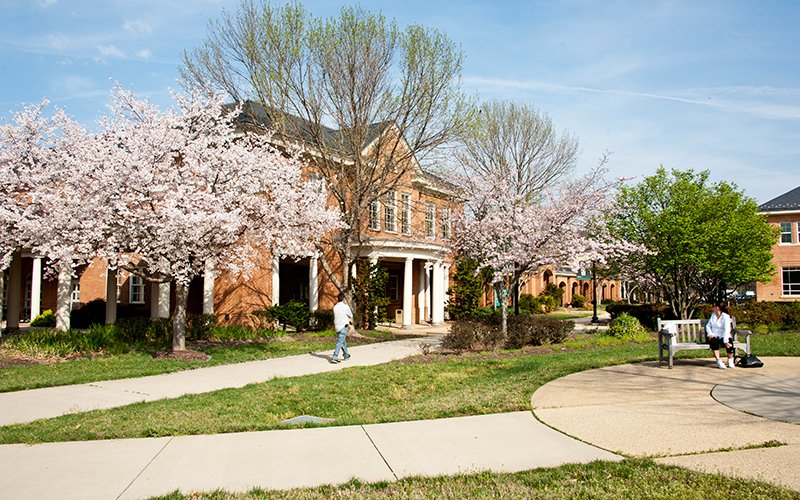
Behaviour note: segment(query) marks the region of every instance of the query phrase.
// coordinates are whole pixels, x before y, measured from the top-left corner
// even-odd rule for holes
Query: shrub
[[[7,347],[14,349],[26,355],[34,357],[68,357],[78,355],[96,353],[114,347],[115,342],[110,327],[99,326],[90,330],[69,330],[65,332],[54,330],[44,330],[34,331],[10,337],[7,342]]]
[[[334,326],[334,312],[330,309],[324,309],[315,311],[311,314],[313,329],[315,331],[333,330]]]
[[[571,303],[570,303],[573,308],[584,308],[586,304],[586,299],[583,295],[577,294],[575,294],[572,298]]]
[[[788,329],[797,330],[795,329],[800,329],[800,302],[793,302],[793,303],[786,305],[783,312],[783,325]]]
[[[309,324],[310,316],[308,303],[296,300],[284,304],[269,307],[264,310],[267,317],[281,324],[285,330],[288,325],[292,326],[298,331],[306,330]]]
[[[114,325],[114,334],[117,339],[127,343],[141,343],[152,342],[158,344],[167,344],[171,341],[172,335],[172,327],[169,319],[163,318],[151,321],[150,318],[144,317],[119,318]]]
[[[70,318],[70,326],[77,329],[84,328],[88,328],[94,324],[105,324],[105,300],[101,299],[95,299],[72,310]]]
[[[186,323],[186,338],[194,340],[204,340],[209,338],[213,328],[218,324],[218,318],[212,314],[202,314],[200,315],[188,315]]]
[[[654,331],[657,327],[657,318],[666,319],[674,319],[676,318],[668,304],[629,304],[622,302],[614,302],[606,306],[606,310],[610,315],[613,320],[624,312],[636,318],[645,327]]]
[[[557,303],[558,305],[562,304],[564,289],[557,286],[553,283],[548,283],[540,296],[546,296],[552,298],[553,308]]]
[[[31,321],[30,326],[35,327],[46,327],[50,328],[55,327],[56,323],[56,319],[54,314],[52,310],[48,309],[44,311]]]
[[[542,345],[563,342],[568,334],[574,327],[574,322],[570,321],[564,321],[553,318],[541,316],[520,315],[508,317],[508,332],[506,342],[506,347],[511,348],[519,348],[526,344],[535,345]]]
[[[465,318],[471,318],[480,320],[485,321],[490,321],[494,317],[499,318],[500,314],[500,310],[495,310],[490,307],[481,307],[472,310],[470,314]]]
[[[608,333],[612,336],[618,339],[629,340],[643,340],[650,337],[647,332],[638,319],[626,313],[621,313],[610,323]]]
[[[556,302],[555,298],[550,295],[540,295],[535,297],[529,294],[522,294],[519,299],[520,309],[530,314],[534,314],[547,313],[554,309]]]
[[[476,333],[482,322],[473,318],[465,318],[456,320],[452,325],[449,332],[442,338],[442,346],[444,349],[453,350],[458,352],[472,349],[477,342],[477,338]]]

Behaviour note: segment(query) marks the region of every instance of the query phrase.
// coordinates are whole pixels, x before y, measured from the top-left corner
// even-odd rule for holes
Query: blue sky
[[[715,0],[675,1],[511,1],[365,0],[360,5],[396,19],[401,25],[417,23],[440,28],[461,45],[465,54],[464,87],[481,98],[511,99],[531,104],[550,115],[558,128],[572,133],[581,141],[581,168],[592,166],[604,151],[611,151],[609,166],[612,176],[644,176],[661,166],[710,171],[714,180],[732,181],[760,203],[800,185],[800,2]],[[160,104],[169,105],[168,88],[176,86],[182,51],[202,44],[208,19],[217,17],[223,9],[235,9],[239,0],[2,0],[3,15],[0,19],[0,115],[5,122],[20,103],[35,103],[46,97],[91,128],[104,109],[113,79]],[[308,0],[304,5],[316,15],[335,15],[343,1]]]

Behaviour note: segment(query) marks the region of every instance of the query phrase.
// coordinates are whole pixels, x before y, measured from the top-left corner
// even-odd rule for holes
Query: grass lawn
[[[620,462],[596,462],[584,465],[570,465],[554,468],[538,469],[510,474],[485,472],[476,474],[429,478],[409,478],[398,481],[366,484],[355,481],[341,485],[283,491],[255,489],[243,494],[235,494],[223,491],[183,495],[177,492],[160,498],[165,500],[200,499],[320,499],[332,497],[350,499],[373,498],[402,498],[415,499],[430,498],[453,499],[475,498],[480,499],[509,498],[544,499],[569,499],[580,498],[603,499],[638,498],[665,499],[681,498],[704,499],[753,498],[775,499],[800,499],[800,494],[791,490],[761,482],[732,478],[717,474],[703,474],[676,467],[660,465],[648,460],[630,459]]]
[[[0,392],[12,391],[160,374],[203,367],[288,356],[322,350],[333,350],[336,340],[334,331],[305,333],[290,340],[283,338],[268,341],[246,340],[188,342],[186,347],[201,351],[211,356],[209,361],[166,359],[154,359],[153,355],[158,349],[152,345],[121,354],[104,354],[68,360],[39,360],[22,356],[17,352],[0,344]],[[398,335],[384,331],[358,331],[365,338],[348,338],[349,345],[411,337]]]
[[[273,380],[240,388],[78,414],[0,428],[0,443],[105,439],[251,431],[281,428],[280,420],[303,414],[307,414],[334,419],[333,425],[353,425],[529,410],[531,396],[536,389],[548,381],[576,372],[604,366],[655,359],[658,355],[655,341],[643,343],[609,343],[609,337],[581,334],[564,344],[519,351],[504,351],[453,355],[435,354],[373,367],[353,367],[329,373]],[[758,335],[753,338],[753,351],[761,356],[800,354],[800,346],[794,333]],[[710,356],[707,352],[696,352],[696,356]]]

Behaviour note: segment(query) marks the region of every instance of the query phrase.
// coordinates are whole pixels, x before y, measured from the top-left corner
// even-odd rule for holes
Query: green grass
[[[279,379],[238,389],[229,389],[148,403],[140,403],[118,408],[70,415],[0,428],[0,443],[62,441],[163,436],[251,431],[281,428],[280,420],[304,414],[334,419],[333,425],[351,425],[529,410],[531,394],[543,384],[571,373],[604,366],[655,359],[658,354],[654,343],[618,343],[608,337],[580,334],[568,343],[540,348],[537,353],[524,355],[507,351],[465,354],[461,356],[433,355],[416,358],[416,362],[398,362],[372,367],[354,367],[330,373]],[[796,334],[761,335],[754,340],[755,352],[764,355],[800,355],[800,343],[788,341],[797,338]]]
[[[243,494],[236,494],[219,490],[205,493],[196,493],[186,496],[177,492],[160,498],[166,500],[199,499],[319,499],[331,497],[349,499],[375,498],[380,499],[396,498],[409,499],[435,498],[440,499],[461,499],[468,498],[485,499],[508,498],[545,499],[573,499],[577,498],[606,499],[635,498],[664,499],[727,499],[731,498],[798,499],[800,494],[791,490],[762,482],[735,478],[718,474],[705,474],[677,467],[660,465],[648,460],[629,459],[621,462],[595,462],[588,464],[545,468],[509,474],[486,472],[474,474],[427,478],[417,477],[398,481],[367,484],[355,481],[336,486],[296,489],[285,491],[255,489]]]
[[[4,359],[11,365],[0,369],[0,392],[4,392],[65,385],[160,374],[203,367],[288,356],[323,350],[333,349],[336,340],[333,331],[306,334],[307,340],[243,341],[235,341],[195,344],[189,343],[187,347],[200,350],[211,356],[209,361],[164,359],[154,359],[153,354],[157,348],[153,346],[143,346],[125,353],[103,355],[39,364],[15,365],[9,361],[20,353],[6,347],[0,349],[0,367]],[[366,342],[390,340],[397,338],[388,332],[378,331],[358,332],[367,337]]]

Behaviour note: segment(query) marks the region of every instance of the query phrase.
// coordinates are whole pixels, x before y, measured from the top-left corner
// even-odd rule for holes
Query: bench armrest
[[[659,331],[659,336],[662,337],[675,337],[677,334],[677,332],[671,332],[664,328]]]
[[[733,338],[736,339],[740,336],[744,336],[745,338],[746,339],[752,335],[752,332],[749,330],[738,329],[734,329],[732,332]]]

